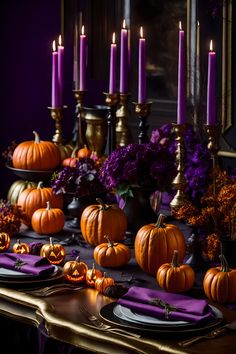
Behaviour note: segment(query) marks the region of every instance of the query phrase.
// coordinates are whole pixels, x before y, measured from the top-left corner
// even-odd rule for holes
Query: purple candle
[[[139,47],[139,62],[138,81],[138,103],[145,103],[146,101],[146,40],[147,39],[143,38],[143,29],[141,26],[140,30]]]
[[[78,26],[76,22],[75,26],[74,35],[74,44],[73,51],[74,49],[73,56],[73,77],[75,91],[79,89],[78,70]]]
[[[64,56],[64,46],[62,46],[62,40],[61,35],[59,35],[58,46],[58,82],[59,88],[60,102],[60,106],[64,105],[63,104],[63,74]]]
[[[178,90],[177,111],[177,124],[185,124],[186,118],[186,110],[185,112],[186,107],[185,88],[185,66],[184,55],[185,51],[184,46],[184,32],[182,29],[181,22],[179,22],[179,46],[178,67]]]
[[[116,93],[116,73],[117,55],[117,46],[115,42],[115,33],[113,33],[111,46],[110,49],[110,68],[109,87],[109,93],[111,94]]]
[[[123,27],[121,30],[121,43],[120,62],[120,93],[127,93],[128,91],[128,32],[126,28],[125,27],[125,20],[123,20]]]
[[[54,107],[60,107],[60,96],[59,92],[58,75],[58,51],[57,53],[56,48],[55,39],[53,42],[52,62],[52,87],[51,106]]]
[[[207,125],[212,125],[216,124],[216,96],[215,75],[216,73],[215,68],[216,58],[216,54],[213,50],[213,45],[211,39],[210,45],[210,49],[208,57],[208,73],[207,94]]]
[[[84,33],[84,26],[82,26],[80,38],[80,75],[79,90],[84,91],[86,88],[86,41],[86,36]]]

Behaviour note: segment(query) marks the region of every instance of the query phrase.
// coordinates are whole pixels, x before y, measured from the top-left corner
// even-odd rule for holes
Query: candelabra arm
[[[149,114],[150,116],[151,106],[152,102],[139,103],[135,102],[134,101],[135,108],[135,112],[137,115],[139,120],[139,124],[138,126],[139,130],[138,137],[138,142],[139,144],[146,143],[149,139],[147,133],[149,126],[147,125],[147,121]]]
[[[50,111],[52,119],[55,121],[55,133],[53,136],[52,141],[56,144],[63,144],[64,142],[63,136],[62,133],[63,129],[62,127],[63,109],[64,107],[48,107],[48,108]]]
[[[129,143],[130,139],[130,133],[127,124],[130,114],[128,107],[128,103],[129,95],[130,94],[120,93],[119,98],[120,96],[120,103],[119,107],[116,112],[117,121],[116,124],[116,142],[117,146],[125,146]]]

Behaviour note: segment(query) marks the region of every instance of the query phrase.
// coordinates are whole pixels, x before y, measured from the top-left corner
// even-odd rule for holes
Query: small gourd
[[[165,263],[158,268],[156,278],[159,286],[169,292],[176,293],[183,292],[189,290],[193,285],[195,277],[195,274],[193,270],[189,265],[185,264],[181,264],[181,266],[178,262],[178,251],[174,250],[173,258],[171,263]]]
[[[28,244],[23,242],[22,243],[20,239],[18,239],[16,243],[13,245],[12,249],[13,253],[22,254],[29,254],[30,252],[30,248]]]
[[[61,244],[57,243],[59,244],[54,243],[52,237],[50,237],[49,242],[48,244],[45,244],[41,247],[40,252],[40,256],[45,257],[46,257],[51,264],[58,265],[62,264],[64,260],[66,255],[66,251],[64,247]]]
[[[10,246],[10,242],[11,240],[9,234],[5,232],[0,232],[0,252],[4,252],[8,250]]]
[[[79,149],[77,153],[77,157],[80,158],[90,158],[90,156],[92,152],[92,150],[91,150],[86,146],[88,145],[84,145],[84,147]]]
[[[109,277],[106,276],[106,272],[104,272],[103,276],[99,278],[95,281],[95,289],[99,292],[103,294],[107,288],[107,287],[111,286],[115,284],[115,282],[113,278]]]
[[[86,277],[86,284],[91,287],[95,287],[95,283],[98,278],[102,277],[102,272],[98,269],[96,269],[94,263],[93,264],[92,268],[87,270]]]
[[[40,234],[54,234],[62,230],[64,226],[65,222],[65,218],[64,214],[62,210],[58,208],[51,208],[51,204],[49,200],[46,203],[46,208],[40,208],[35,211],[32,216],[31,222],[33,230],[37,233]]]
[[[80,260],[80,259],[79,255],[75,260],[67,261],[64,266],[63,269],[64,278],[70,282],[75,283],[80,283],[85,281],[88,268],[86,264]]]

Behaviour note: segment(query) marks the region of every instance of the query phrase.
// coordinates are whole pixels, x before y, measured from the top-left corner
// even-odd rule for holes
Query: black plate
[[[143,332],[151,334],[161,333],[162,334],[178,334],[178,335],[182,334],[200,332],[205,332],[210,331],[214,328],[218,326],[223,320],[222,314],[219,310],[212,306],[213,311],[216,311],[218,315],[210,321],[200,324],[193,325],[191,324],[184,326],[183,325],[179,326],[162,326],[158,325],[154,326],[154,325],[149,326],[145,324],[146,325],[132,323],[121,319],[114,315],[113,310],[117,303],[113,302],[106,305],[100,310],[100,314],[102,318],[111,324],[117,326],[124,328]]]
[[[45,170],[47,171],[41,170],[34,170],[18,169],[13,167],[12,164],[13,163],[8,162],[6,165],[6,167],[10,170],[17,176],[25,180],[36,182],[43,181],[49,181],[51,178],[54,171],[55,170]]]

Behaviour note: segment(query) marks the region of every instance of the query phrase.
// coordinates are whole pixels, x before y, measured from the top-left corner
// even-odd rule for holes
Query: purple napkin
[[[0,267],[17,271],[24,273],[41,276],[45,276],[50,274],[54,272],[55,268],[53,265],[51,265],[47,258],[38,256],[25,254],[7,253],[2,253],[4,254],[0,254]]]
[[[168,292],[133,286],[129,289],[127,293],[120,298],[117,303],[128,308],[147,315],[161,319],[165,319],[184,321],[197,323],[201,321],[205,321],[214,318],[212,311],[206,300],[196,299],[180,294],[169,293]]]

